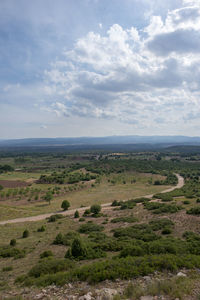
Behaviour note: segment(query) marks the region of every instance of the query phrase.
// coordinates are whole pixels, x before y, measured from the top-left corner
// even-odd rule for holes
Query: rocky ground
[[[141,277],[135,280],[131,280],[127,281],[117,280],[114,282],[107,280],[94,286],[81,282],[73,283],[69,283],[61,287],[58,287],[54,285],[49,286],[45,288],[38,289],[32,288],[24,288],[20,290],[7,292],[0,297],[1,300],[9,299],[18,300],[18,299],[31,300],[47,300],[45,299],[54,300],[115,300],[124,299],[129,300],[133,299],[144,300],[198,300],[200,295],[199,284],[197,286],[194,290],[191,290],[191,296],[186,295],[179,298],[166,295],[159,295],[153,296],[149,295],[129,297],[124,295],[124,291],[127,290],[127,286],[140,286],[144,287],[153,282],[158,282],[179,277],[184,278],[188,277],[186,269],[181,271],[176,274],[168,273],[164,274],[156,272],[150,276]]]

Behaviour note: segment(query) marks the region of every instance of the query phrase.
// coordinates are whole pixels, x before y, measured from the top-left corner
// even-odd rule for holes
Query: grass
[[[40,175],[40,173],[35,173],[19,172],[10,172],[6,173],[0,174],[0,180],[23,180],[32,179],[34,180],[39,179]]]
[[[178,277],[174,276],[176,277],[171,278],[167,278],[163,280],[155,280],[145,286],[137,283],[138,284],[129,283],[124,292],[123,299],[125,299],[128,297],[132,299],[132,300],[136,300],[140,298],[142,296],[148,295],[155,296],[167,296],[171,298],[169,299],[175,299],[177,298],[181,300],[182,299],[186,296],[191,294],[191,292],[195,286],[196,280],[196,278]]]
[[[101,204],[111,202],[116,199],[117,200],[126,200],[132,198],[136,198],[148,194],[152,194],[168,188],[168,186],[160,186],[150,185],[148,182],[150,178],[156,179],[161,177],[160,175],[156,175],[135,173],[130,173],[126,172],[128,173],[123,174],[123,179],[127,182],[126,184],[120,183],[113,184],[107,180],[112,180],[112,178],[116,176],[111,175],[107,177],[105,175],[102,179],[101,183],[92,187],[87,188],[80,190],[69,192],[66,195],[54,197],[50,205],[43,201],[32,203],[27,201],[27,205],[17,205],[15,201],[15,205],[7,205],[6,201],[2,201],[0,205],[0,220],[5,220],[15,218],[31,216],[53,212],[60,211],[62,201],[66,199],[70,202],[71,206],[70,208],[78,208],[82,205],[87,206],[94,204]],[[37,188],[47,189],[47,185],[38,185],[34,184],[33,187],[39,187]],[[136,181],[133,185],[130,181],[130,177],[134,177]],[[13,179],[20,174],[15,172],[12,176]],[[25,177],[29,175],[32,176],[31,174],[25,173]]]
[[[25,257],[20,259],[6,258],[0,258],[0,281],[4,281],[8,283],[10,287],[13,287],[13,279],[20,275],[27,273],[37,263],[40,258],[40,254],[48,250],[53,252],[55,258],[63,258],[66,252],[66,247],[53,245],[53,241],[55,237],[60,231],[65,232],[73,230],[76,230],[79,224],[74,223],[70,218],[64,218],[54,223],[48,223],[47,220],[36,222],[19,223],[15,224],[9,224],[1,226],[0,235],[1,246],[8,246],[10,239],[15,238],[17,242],[16,247],[20,249],[25,249],[26,253]],[[26,227],[29,230],[30,234],[26,239],[22,239],[22,234]],[[9,272],[1,271],[8,266],[12,267],[12,271]],[[45,232],[40,232],[36,231],[43,225],[46,228]]]

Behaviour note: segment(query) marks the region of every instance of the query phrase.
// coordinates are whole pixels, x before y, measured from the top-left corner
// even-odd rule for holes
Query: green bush
[[[45,226],[43,225],[37,229],[37,232],[44,232],[45,230]]]
[[[93,248],[92,245],[84,242],[79,238],[77,238],[73,240],[71,247],[66,253],[65,258],[78,259],[76,260],[93,259],[103,257],[105,257],[105,252],[100,249],[99,247]]]
[[[11,239],[10,242],[10,246],[16,246],[16,239]]]
[[[171,193],[157,193],[159,194],[155,194],[153,197],[153,198],[157,198],[162,200],[164,202],[168,202],[173,201],[173,197],[169,194]]]
[[[114,232],[114,237],[119,238],[123,237],[127,237],[132,239],[136,239],[146,241],[150,241],[155,240],[161,238],[156,234],[154,233],[150,227],[146,224],[138,224],[140,225],[135,225],[130,227],[122,228],[118,228],[113,230]]]
[[[77,237],[77,238],[79,237],[79,233],[78,233],[74,231],[71,231],[67,233],[66,234],[58,233],[54,241],[53,240],[53,244],[60,245],[70,246],[74,238]]]
[[[187,209],[187,214],[198,215],[200,215],[200,207],[198,206],[199,207],[194,207],[188,210]]]
[[[74,218],[79,218],[79,213],[77,209],[74,214]]]
[[[65,217],[61,214],[54,214],[56,215],[51,215],[48,219],[47,217],[48,221],[49,222],[55,222],[59,219],[63,218]]]
[[[120,253],[119,257],[135,256],[143,256],[145,253],[146,255],[145,250],[145,249],[139,246],[132,245],[134,246],[129,246],[123,249]]]
[[[166,227],[167,228],[165,228],[162,230],[162,234],[167,235],[167,234],[171,234],[172,232],[171,228]]]
[[[51,250],[48,250],[44,251],[44,252],[40,254],[40,258],[45,258],[49,257],[54,256],[54,255]]]
[[[79,217],[79,222],[84,222],[85,220],[85,218],[81,217],[80,219]]]
[[[111,218],[111,223],[125,222],[129,223],[133,223],[138,221],[138,219],[132,216],[127,216],[129,217],[119,217],[112,219]]]
[[[121,201],[120,207],[121,205],[120,209],[122,210],[127,209],[133,209],[136,205],[136,203],[134,201],[130,200],[122,202]]]
[[[91,213],[90,209],[86,209],[83,214],[84,217],[86,217],[90,215]]]
[[[65,259],[45,258],[47,259],[42,260],[29,271],[28,276],[37,278],[45,274],[49,274],[58,272],[72,269],[74,267],[74,263],[72,261]]]
[[[150,221],[149,224],[151,228],[153,231],[157,231],[163,229],[165,227],[172,227],[174,226],[174,222],[169,219],[165,217],[166,218],[155,219]]]
[[[144,208],[146,208],[146,209],[151,211],[152,210],[154,214],[169,213],[174,213],[178,212],[181,208],[182,207],[175,205],[177,204],[168,204],[156,202],[147,202],[145,203],[144,204]]]
[[[70,206],[70,204],[68,200],[64,200],[61,205],[61,209],[62,207],[64,211],[68,210],[68,209]]]
[[[100,213],[101,209],[101,205],[97,204],[95,204],[91,206],[90,209],[91,213],[95,214],[93,215],[98,215]]]
[[[26,229],[25,229],[22,235],[23,238],[27,238],[29,235],[30,234],[28,230]]]
[[[115,200],[114,200],[111,205],[112,206],[120,206],[121,204],[120,203],[122,202]]]
[[[188,241],[200,241],[200,235],[190,231],[187,231],[183,233],[183,238],[184,238]]]
[[[96,224],[95,225],[92,221],[91,223],[82,224],[79,228],[79,232],[82,233],[88,234],[89,233],[93,231],[103,231],[104,227],[100,225]]]
[[[155,272],[156,271],[167,271],[174,272],[182,268],[191,269],[200,267],[200,256],[196,255],[185,255],[163,254],[158,255],[148,255],[141,257],[134,257],[128,256],[124,258],[119,258],[103,260],[82,265],[82,266],[72,269],[72,261],[60,260],[52,265],[51,260],[46,260],[46,265],[44,264],[45,260],[32,268],[28,275],[19,278],[15,281],[28,285],[47,286],[53,284],[59,286],[64,285],[68,282],[73,281],[86,281],[92,283],[97,283],[102,281],[120,279],[125,280],[138,277],[139,276],[144,276]],[[70,271],[62,272],[66,269]]]
[[[11,257],[17,258],[21,258],[25,257],[25,251],[17,248],[15,248],[12,246],[3,246],[5,247],[0,247],[0,257],[4,258]]]
[[[190,201],[188,200],[184,200],[182,203],[186,205],[190,204]]]
[[[14,270],[13,269],[13,267],[11,266],[6,266],[8,267],[3,267],[2,270],[2,272],[6,272]]]

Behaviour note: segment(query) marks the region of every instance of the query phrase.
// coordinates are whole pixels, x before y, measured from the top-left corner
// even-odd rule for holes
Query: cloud
[[[55,8],[55,13],[49,10],[47,15],[41,12],[38,26],[34,15],[28,8],[28,17],[23,16],[23,25],[30,18],[35,26],[28,28],[25,36],[29,36],[29,30],[33,27],[34,38],[42,29],[42,35],[38,40],[43,50],[42,57],[48,57],[49,64],[43,74],[43,79],[40,73],[38,83],[32,82],[6,83],[1,85],[3,92],[1,96],[1,101],[14,103],[15,99],[26,107],[35,106],[40,107],[42,113],[53,115],[58,119],[82,118],[86,120],[101,120],[102,124],[116,121],[133,129],[165,128],[175,126],[183,130],[187,119],[194,125],[198,122],[197,116],[199,112],[200,44],[200,8],[199,1],[183,1],[129,0],[124,5],[126,14],[132,5],[136,9],[141,5],[143,12],[148,11],[145,21],[136,23],[133,18],[127,23],[113,17],[112,22],[103,23],[101,16],[97,16],[91,28],[88,21],[83,31],[79,28],[79,34],[73,35],[74,45],[69,41],[67,29],[70,25],[67,21],[63,23],[57,20],[64,20],[66,14],[56,7],[51,0],[51,7]],[[101,2],[84,1],[83,12],[89,9],[91,19],[93,14],[90,6],[96,5],[102,9]],[[30,55],[36,55],[41,48],[34,44],[34,50]],[[76,13],[76,19],[78,19],[78,13],[75,9],[76,5],[70,6]],[[26,67],[29,71],[28,54],[26,55]],[[53,44],[50,37],[56,36]],[[47,33],[48,39],[42,39]],[[41,61],[41,70],[45,66]],[[56,20],[54,25],[54,15]]]
[[[200,16],[199,7],[189,5],[169,12],[164,20],[158,16],[152,17],[148,26],[141,31],[134,27],[124,29],[118,24],[112,25],[105,34],[90,32],[84,37],[78,39],[72,50],[64,53],[65,59],[58,64],[54,63],[54,69],[46,71],[49,86],[54,90],[53,96],[62,97],[62,105],[55,102],[51,105],[57,115],[89,117],[104,119],[114,119],[143,128],[150,124],[164,126],[169,122],[182,124],[190,110],[199,109],[198,105],[199,89],[199,68],[200,60],[198,56],[200,49],[200,35],[197,29],[200,28]]]

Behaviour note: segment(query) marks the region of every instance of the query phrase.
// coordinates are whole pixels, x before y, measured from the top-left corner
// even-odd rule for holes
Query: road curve
[[[85,207],[73,209],[65,211],[59,211],[45,214],[41,214],[36,216],[26,217],[13,219],[9,220],[1,221],[0,224],[1,225],[17,223],[30,222],[38,221],[43,220],[55,214],[60,214],[64,216],[69,215],[69,216],[74,214],[77,209],[80,212],[78,213],[85,211],[85,210],[90,208],[90,206],[86,207]],[[175,173],[178,179],[178,183],[177,185],[162,191],[160,192],[163,193],[172,191],[177,188],[181,188],[184,184],[184,178],[178,174]],[[102,209],[106,209],[107,207],[111,206],[112,202],[104,204],[101,205]],[[142,197],[151,198],[153,197],[153,193],[149,195],[141,196]]]

